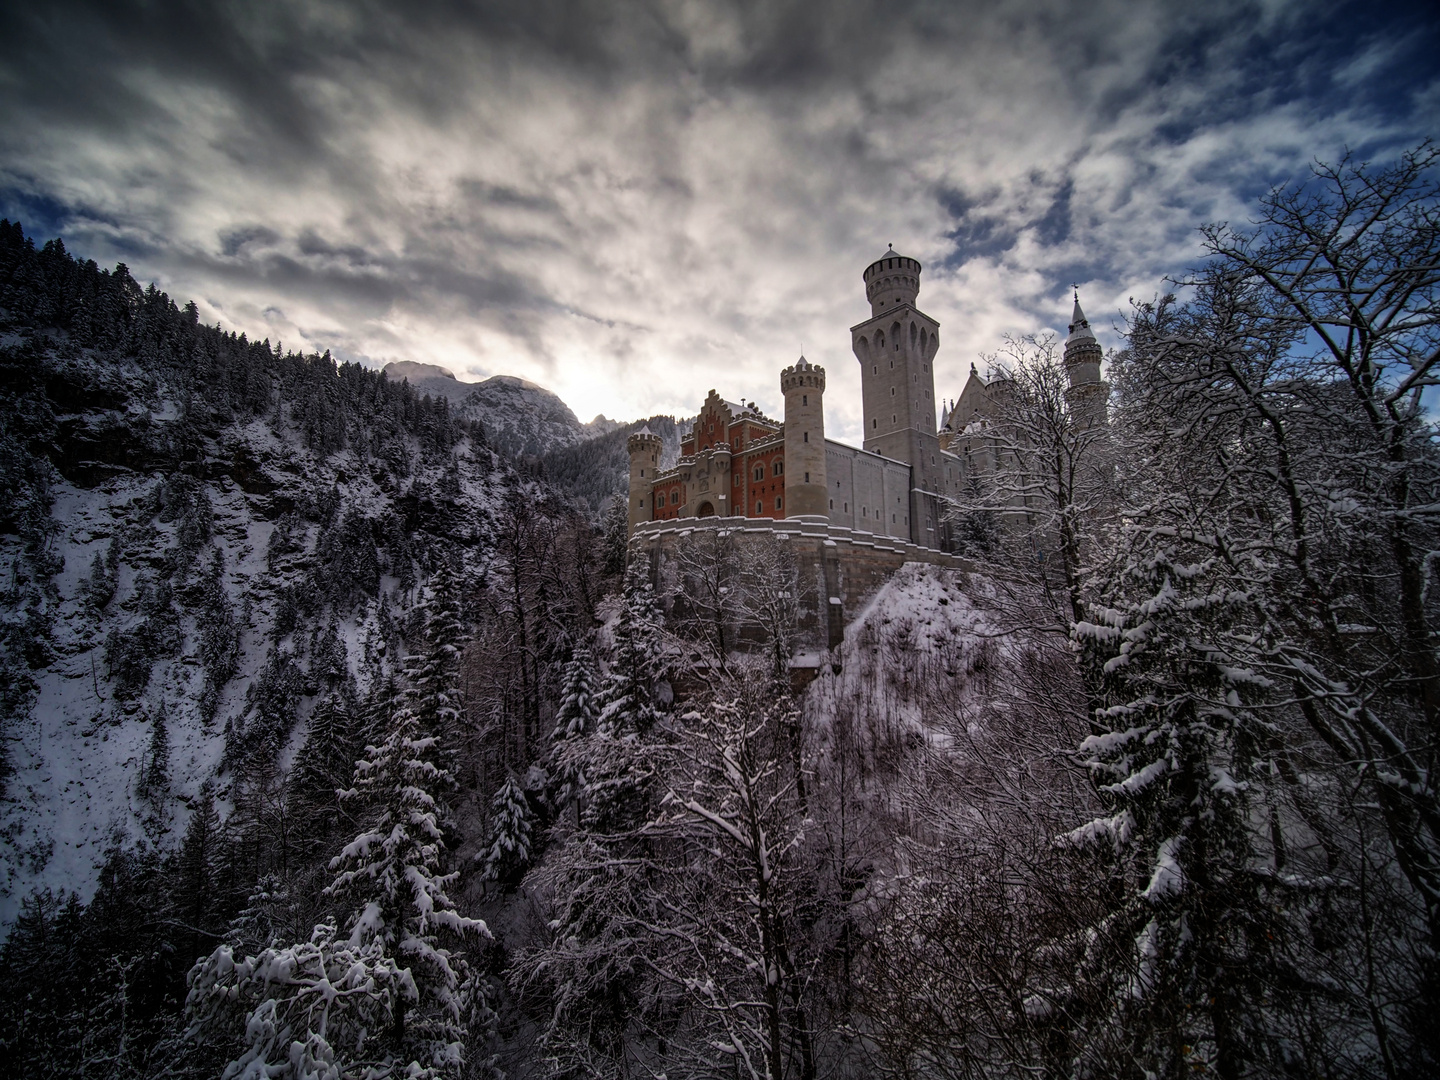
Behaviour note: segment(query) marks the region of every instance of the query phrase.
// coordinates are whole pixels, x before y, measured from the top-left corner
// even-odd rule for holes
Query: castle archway
[[[702,517],[716,516],[716,512],[711,502],[706,501],[701,503],[697,511],[697,517]]]

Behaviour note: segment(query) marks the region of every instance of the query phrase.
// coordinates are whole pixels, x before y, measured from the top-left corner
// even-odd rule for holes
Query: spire
[[[1071,321],[1068,327],[1069,335],[1066,340],[1067,345],[1084,340],[1094,341],[1095,337],[1083,312],[1078,299],[1078,287],[1076,287],[1074,298],[1074,306]]]

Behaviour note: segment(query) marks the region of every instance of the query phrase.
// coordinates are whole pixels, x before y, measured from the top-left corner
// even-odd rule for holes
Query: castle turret
[[[921,265],[917,260],[899,255],[891,246],[885,255],[868,266],[863,275],[867,299],[872,303],[872,316],[879,315],[901,304],[914,305],[918,296]]]
[[[653,482],[658,473],[661,439],[644,426],[641,430],[631,435],[627,442],[629,457],[629,498],[627,535],[633,535],[636,525],[653,519]]]
[[[1108,423],[1106,407],[1109,387],[1101,378],[1100,366],[1103,355],[1102,350],[1080,306],[1077,291],[1063,358],[1069,381],[1066,398],[1075,416],[1088,426],[1102,426]]]
[[[823,394],[825,387],[825,369],[810,363],[802,356],[794,366],[785,368],[781,374],[781,386],[784,397],[784,424],[785,514],[787,518],[817,517],[828,522],[825,442],[823,411]]]

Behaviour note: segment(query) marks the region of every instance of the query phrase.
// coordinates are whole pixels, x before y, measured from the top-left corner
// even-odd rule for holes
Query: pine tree
[[[584,644],[577,646],[565,670],[560,704],[552,737],[551,774],[554,779],[554,803],[558,808],[577,800],[585,785],[584,764],[586,737],[594,732],[598,717],[593,686],[593,659],[589,649]]]
[[[349,672],[347,650],[333,617],[322,633],[317,627],[311,643],[309,672],[312,683],[324,687],[334,688]]]
[[[307,819],[306,831],[317,840],[328,838],[340,813],[338,791],[349,786],[359,748],[355,719],[348,695],[332,691],[317,704],[310,718],[307,738],[297,756],[290,782],[291,796]]]
[[[223,855],[223,830],[214,802],[213,788],[207,780],[192,811],[180,849],[175,858],[174,868],[177,885],[175,900],[182,921],[192,934],[190,955],[201,955],[213,924],[213,915],[218,906],[217,886]]]
[[[119,553],[117,540],[112,538],[104,555],[98,554],[93,561],[89,575],[82,584],[85,601],[94,612],[101,613],[113,598],[118,584],[118,573]]]
[[[430,581],[422,608],[424,612],[423,649],[417,654],[407,657],[405,673],[409,685],[406,694],[409,709],[425,732],[450,737],[459,719],[461,698],[457,676],[461,649],[466,639],[466,630],[460,607],[460,581],[448,563],[443,562]]]
[[[238,671],[240,631],[224,581],[224,559],[222,551],[216,547],[202,580],[200,609],[197,618],[200,659],[206,676],[200,699],[201,720],[208,725],[213,721],[218,710],[221,693]]]
[[[556,742],[585,735],[593,729],[597,717],[593,684],[593,659],[588,647],[582,644],[576,647],[565,669],[560,702],[552,739]]]
[[[168,726],[163,704],[154,717],[150,744],[142,767],[139,785],[140,795],[158,809],[169,793],[169,749]]]
[[[602,562],[605,573],[617,576],[623,575],[625,571],[628,546],[628,499],[616,497],[610,501],[604,512],[603,521]]]
[[[223,945],[191,973],[188,1006],[194,1035],[229,1042],[241,1051],[226,1075],[281,1077],[403,1076],[417,1078],[459,1077],[464,1067],[464,1042],[494,1025],[480,985],[462,956],[453,955],[443,940],[490,935],[482,921],[459,915],[446,892],[459,875],[443,872],[448,857],[440,825],[446,814],[443,798],[455,785],[436,736],[422,733],[415,715],[402,704],[395,712],[387,738],[358,763],[347,797],[359,803],[368,825],[330,864],[337,876],[325,894],[349,911],[345,938],[333,921],[319,924],[308,942],[266,949],[257,956],[238,961],[231,945]]]
[[[654,680],[659,669],[663,616],[643,566],[638,560],[627,572],[624,600],[615,629],[611,667],[604,681],[597,704],[600,710],[596,726],[612,733],[630,732],[647,733],[655,723]]]
[[[531,856],[532,812],[525,790],[512,774],[496,793],[492,801],[492,822],[489,847],[484,857],[484,878],[508,885],[517,884],[529,865]]]

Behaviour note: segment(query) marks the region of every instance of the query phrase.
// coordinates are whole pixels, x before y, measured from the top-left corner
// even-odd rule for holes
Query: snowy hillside
[[[394,669],[401,620],[423,567],[443,546],[480,573],[485,561],[477,548],[508,478],[496,469],[493,454],[461,438],[445,456],[423,454],[415,444],[382,467],[350,448],[317,454],[288,423],[277,434],[270,419],[224,425],[201,442],[194,472],[134,470],[106,462],[77,461],[50,488],[56,532],[48,551],[62,568],[46,589],[48,662],[32,668],[33,705],[10,733],[11,799],[0,811],[7,843],[0,851],[0,923],[12,923],[19,898],[37,886],[89,895],[107,851],[118,845],[173,844],[203,783],[215,778],[246,734],[272,721],[282,769],[305,736],[305,718],[322,695],[348,681],[361,697]],[[177,422],[176,408],[163,392],[146,395],[139,366],[122,365],[103,372],[131,391],[127,409],[56,415],[60,428],[96,431],[103,425],[109,458],[139,456],[137,429],[163,430]],[[220,685],[210,718],[202,715],[207,577],[215,569],[239,648],[233,676]],[[139,786],[156,725],[168,726],[173,802],[144,797]],[[5,563],[17,561],[21,540],[4,538]],[[101,375],[100,364],[85,355],[74,370]]]

